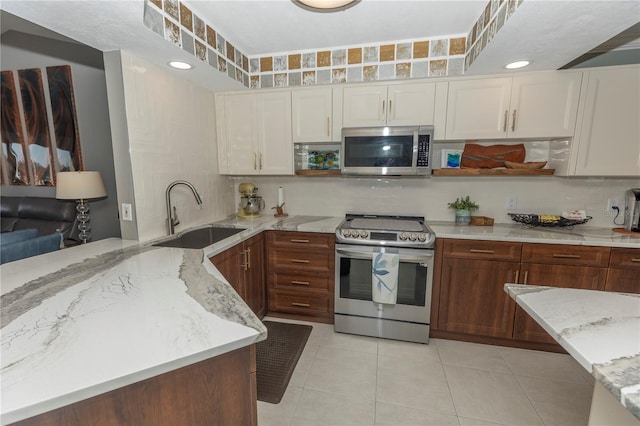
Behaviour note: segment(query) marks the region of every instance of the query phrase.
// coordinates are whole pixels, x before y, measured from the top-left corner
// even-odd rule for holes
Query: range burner
[[[383,246],[429,248],[434,247],[435,234],[424,222],[424,217],[414,216],[373,215],[361,214],[347,214],[344,221],[336,228],[336,236],[339,243]]]

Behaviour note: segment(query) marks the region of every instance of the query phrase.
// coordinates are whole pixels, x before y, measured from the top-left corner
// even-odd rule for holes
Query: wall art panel
[[[77,123],[78,123],[76,111],[71,72],[71,67],[67,65],[63,66],[54,66],[46,68],[49,88],[57,158],[57,171],[76,171],[83,170],[81,151],[81,147]]]
[[[52,168],[53,160],[43,85],[41,69],[18,70],[19,79],[25,122],[26,137],[35,185],[40,186],[54,186],[55,182]]]
[[[0,132],[2,145],[3,169],[6,169],[8,182],[13,185],[29,185],[30,183],[28,171],[26,150],[24,140],[14,76],[13,71],[3,71],[0,73],[1,83],[1,108]]]

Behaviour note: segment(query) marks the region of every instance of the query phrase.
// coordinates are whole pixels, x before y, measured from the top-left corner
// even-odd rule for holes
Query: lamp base
[[[91,240],[91,232],[89,209],[89,204],[81,199],[78,203],[76,209],[78,213],[77,215],[79,235],[78,235],[83,244],[85,244]]]

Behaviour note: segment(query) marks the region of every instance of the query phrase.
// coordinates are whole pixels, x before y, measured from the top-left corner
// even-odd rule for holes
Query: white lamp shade
[[[70,172],[59,172],[57,175],[56,198],[59,199],[84,200],[103,197],[107,195],[106,188],[99,172],[97,171],[72,171]]]

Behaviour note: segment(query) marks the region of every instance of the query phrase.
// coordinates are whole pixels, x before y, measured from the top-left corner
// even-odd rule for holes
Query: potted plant
[[[449,208],[455,209],[455,223],[459,225],[468,225],[471,221],[471,212],[479,208],[479,205],[472,201],[468,195],[464,198],[460,197],[453,202],[448,203]]]

